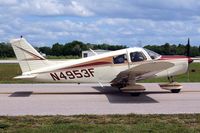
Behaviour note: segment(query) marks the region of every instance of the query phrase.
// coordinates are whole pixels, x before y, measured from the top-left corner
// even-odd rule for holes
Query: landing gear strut
[[[174,81],[174,77],[172,76],[168,76],[168,79],[169,83],[173,83]]]
[[[110,85],[113,87],[117,87],[119,90],[121,92],[130,94],[132,96],[139,96],[142,92],[146,91],[145,90],[144,86],[137,84],[136,83],[135,77],[136,77],[134,74],[130,73],[129,72],[128,77],[125,77],[120,80],[120,82],[118,81],[119,82],[114,82]]]

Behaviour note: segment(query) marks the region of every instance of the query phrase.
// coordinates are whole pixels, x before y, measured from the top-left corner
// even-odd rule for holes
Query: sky
[[[189,37],[191,41],[191,44],[199,46],[200,42],[200,0],[165,0],[167,1],[159,0],[0,0],[0,42],[4,41],[7,42],[11,39],[20,37],[22,35],[32,44],[36,46],[51,46],[52,44],[57,42],[62,43],[70,42],[74,40],[82,41],[88,43],[98,43],[121,44],[129,46],[141,46],[149,44],[155,44],[160,45],[167,42],[175,44],[186,44]]]

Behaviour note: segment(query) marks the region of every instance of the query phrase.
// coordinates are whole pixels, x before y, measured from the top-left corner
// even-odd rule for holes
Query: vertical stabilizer
[[[14,39],[10,41],[11,44],[16,56],[19,63],[21,69],[23,73],[26,72],[30,71],[44,67],[48,66],[48,60],[47,60],[36,51],[24,38],[20,38],[18,39]]]

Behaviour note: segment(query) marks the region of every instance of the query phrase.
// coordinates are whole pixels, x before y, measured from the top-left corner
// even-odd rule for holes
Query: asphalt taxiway
[[[143,83],[146,89],[144,93],[138,97],[134,97],[128,94],[121,93],[116,89],[111,87],[107,84],[103,88],[96,84],[83,84],[79,85],[75,84],[0,84],[0,115],[9,115],[13,116],[18,115],[67,115],[90,114],[126,114],[130,113],[143,114],[167,114],[190,113],[200,113],[200,83],[183,83],[183,88],[181,92],[176,94],[163,90],[159,88],[158,84],[154,83]]]

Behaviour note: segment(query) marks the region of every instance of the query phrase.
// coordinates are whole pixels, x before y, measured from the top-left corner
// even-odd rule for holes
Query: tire
[[[119,92],[122,92],[121,88],[118,88]]]
[[[174,93],[179,93],[181,89],[172,89],[171,92]]]
[[[130,93],[130,95],[135,97],[140,96],[141,92],[138,92],[134,93]]]

